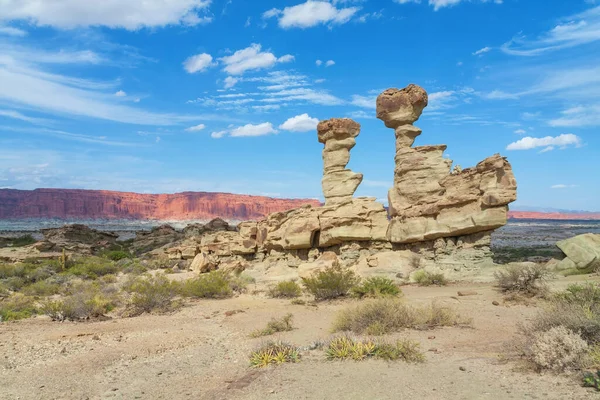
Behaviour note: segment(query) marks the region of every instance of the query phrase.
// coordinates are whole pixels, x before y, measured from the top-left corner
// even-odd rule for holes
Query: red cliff
[[[553,212],[549,213],[541,212],[517,211],[509,211],[508,217],[512,219],[529,219],[552,220],[600,220],[600,213],[587,213],[589,212],[581,213],[569,213]]]
[[[272,213],[299,207],[306,204],[320,205],[319,200],[295,199],[281,199],[258,196],[242,195],[222,193],[190,192],[171,194],[141,194],[124,192],[66,189],[38,189],[31,191],[7,189],[0,189],[0,219],[43,218],[96,219],[139,219],[180,220],[221,218],[243,220],[260,218]]]

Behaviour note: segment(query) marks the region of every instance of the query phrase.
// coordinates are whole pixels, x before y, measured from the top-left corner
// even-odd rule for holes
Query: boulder
[[[113,233],[103,232],[93,229],[81,224],[68,225],[58,228],[42,229],[41,231],[44,237],[44,243],[40,248],[45,249],[60,250],[64,249],[68,251],[84,254],[92,254],[115,245],[117,243],[118,235]]]
[[[310,276],[314,273],[328,268],[341,266],[339,260],[336,254],[330,251],[326,251],[316,260],[312,262],[308,262],[300,264],[297,269],[299,278],[306,278]]]
[[[199,273],[204,273],[212,271],[217,269],[219,264],[217,260],[213,256],[203,253],[198,253],[193,260],[189,268],[194,272]]]
[[[184,233],[179,232],[169,225],[162,225],[152,229],[151,231],[145,231],[137,232],[130,249],[136,254],[143,254],[165,246],[174,244],[184,238]]]
[[[575,267],[578,269],[593,269],[600,268],[600,234],[594,234],[591,233],[580,235],[561,241],[556,244],[565,254],[567,258],[561,262],[560,268],[567,269],[567,267]]]
[[[419,255],[407,250],[402,251],[385,251],[360,259],[358,263],[351,268],[356,274],[364,278],[377,277],[384,277],[395,280],[408,278],[410,274],[418,268],[420,259]]]

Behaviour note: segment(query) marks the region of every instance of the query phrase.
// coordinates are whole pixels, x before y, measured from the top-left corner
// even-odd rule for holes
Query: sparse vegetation
[[[351,290],[353,296],[359,298],[369,298],[392,297],[400,296],[401,291],[396,283],[389,278],[381,277],[372,277],[365,280],[358,285],[353,287]]]
[[[8,240],[12,247],[21,247],[30,245],[36,243],[37,241],[32,235],[28,234],[22,236]]]
[[[270,297],[275,298],[296,298],[302,295],[302,289],[299,284],[294,281],[282,281],[273,286],[270,287],[268,293]]]
[[[117,295],[102,287],[98,283],[80,282],[73,285],[69,288],[66,296],[62,299],[46,301],[41,307],[40,311],[49,316],[54,320],[59,321],[69,320],[74,321],[85,319],[100,317],[113,310],[118,304],[119,299]]]
[[[156,311],[161,312],[167,312],[172,310],[177,307],[173,300],[177,296],[179,289],[179,285],[170,281],[164,274],[158,274],[154,276],[149,275],[137,277],[131,280],[125,285],[124,289],[132,294],[129,300],[128,305],[131,315],[138,315],[143,313]]]
[[[416,329],[432,328],[442,326],[468,326],[471,321],[461,318],[453,309],[434,303],[425,307],[419,307],[408,305],[396,299],[379,299],[344,310],[339,313],[334,323],[333,331],[349,331],[358,334],[381,335],[407,328]]]
[[[420,286],[433,286],[431,285],[444,286],[448,283],[443,273],[434,273],[424,270],[418,270],[413,275],[413,280]]]
[[[230,284],[230,274],[218,270],[203,274],[202,274],[196,278],[185,281],[181,288],[181,294],[187,297],[202,298],[224,298],[231,297],[234,292]]]
[[[497,285],[503,293],[517,293],[529,297],[543,297],[547,295],[548,291],[546,282],[550,277],[550,273],[543,265],[515,265],[506,267],[502,270],[495,273]]]
[[[340,297],[346,296],[354,286],[358,284],[360,280],[352,270],[344,269],[339,266],[333,266],[317,272],[310,277],[306,278],[302,278],[304,286],[307,292],[314,296],[315,300],[319,301],[333,299]]]
[[[326,357],[330,360],[340,360],[351,359],[357,361],[369,358],[379,358],[390,361],[403,360],[407,362],[421,362],[425,360],[424,355],[420,352],[418,343],[408,340],[399,340],[394,343],[382,342],[377,342],[369,339],[365,340],[354,339],[348,336],[340,336],[331,340],[328,345],[326,351]]]
[[[530,359],[540,370],[545,369],[551,370],[557,372],[562,372],[570,370],[579,369],[588,350],[588,344],[582,339],[580,335],[569,330],[563,326],[551,327],[548,331],[536,332],[532,333],[531,342],[529,347],[530,355]]]
[[[283,317],[279,319],[274,318],[267,324],[266,328],[252,332],[250,336],[254,338],[272,335],[279,332],[283,332],[290,331],[294,329],[292,322],[293,318],[293,314],[289,313]]]
[[[0,301],[0,322],[29,318],[37,312],[33,298],[19,293],[16,293],[10,297]]]
[[[249,357],[251,366],[260,368],[261,367],[266,367],[270,365],[276,365],[286,363],[294,363],[300,361],[300,353],[296,347],[283,342],[267,342],[258,349],[252,352]]]
[[[109,250],[102,253],[101,256],[107,259],[114,261],[119,261],[123,259],[133,258],[132,257],[132,256],[129,252],[122,250]]]
[[[583,380],[583,386],[586,387],[590,387],[594,388],[598,391],[600,391],[600,370],[599,370],[594,373],[589,372],[584,375]]]

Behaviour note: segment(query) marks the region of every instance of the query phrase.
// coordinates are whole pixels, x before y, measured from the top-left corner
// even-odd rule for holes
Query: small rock
[[[97,341],[101,340],[99,336],[98,335],[94,335],[92,338],[92,340],[96,340]]]
[[[494,301],[491,303],[495,306],[499,306],[501,304],[497,301]]]
[[[475,291],[458,291],[458,296],[473,296],[479,294]]]
[[[438,349],[436,348],[431,348],[427,351],[432,352],[433,352],[437,353],[438,351]]]
[[[437,337],[433,336],[429,336],[428,339],[431,340],[435,339]]]
[[[466,371],[466,368],[461,366],[460,368],[459,366],[459,370],[462,371]]]

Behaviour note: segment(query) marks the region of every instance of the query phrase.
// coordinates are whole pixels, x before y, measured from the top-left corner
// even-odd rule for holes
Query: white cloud
[[[352,98],[351,104],[360,107],[374,109],[376,108],[376,102],[377,96],[371,96],[353,95]]]
[[[293,28],[307,28],[316,26],[320,24],[327,24],[331,25],[347,23],[361,8],[355,7],[341,8],[339,9],[327,1],[317,1],[309,0],[304,3],[291,7],[287,7],[282,10],[272,9],[264,13],[262,17],[267,18],[277,17],[279,26],[284,29]]]
[[[526,130],[522,129],[518,129],[513,132],[516,134],[517,134],[521,135],[526,133]]]
[[[563,18],[560,23],[550,30],[537,38],[529,40],[525,37],[517,37],[506,43],[501,47],[502,51],[508,54],[520,56],[534,56],[561,49],[573,47],[594,42],[600,40],[600,6],[597,6],[578,14]]]
[[[325,64],[326,67],[329,67],[335,65],[335,61],[331,60],[328,60]]]
[[[228,89],[234,87],[238,82],[239,80],[240,79],[229,76],[224,79],[224,85],[225,89]]]
[[[192,132],[197,132],[205,129],[206,126],[203,124],[199,124],[185,129],[185,131]]]
[[[279,126],[279,129],[295,132],[304,132],[308,131],[315,130],[319,122],[318,118],[312,118],[306,113],[287,119],[284,123]]]
[[[125,97],[127,96],[126,92],[122,91],[124,90],[120,90],[115,93],[115,96],[120,97]]]
[[[190,74],[204,71],[213,66],[216,65],[213,61],[212,55],[206,53],[202,53],[190,57],[185,60],[183,64],[185,70]]]
[[[474,52],[473,55],[482,55],[492,50],[492,48],[486,46]]]
[[[275,128],[274,130],[272,123],[268,122],[257,124],[258,125],[249,124],[227,130],[215,132],[211,133],[211,137],[216,138],[221,138],[225,136],[236,137],[252,137],[263,136],[271,134],[275,134],[279,132]]]
[[[29,34],[25,31],[21,29],[15,28],[13,27],[0,25],[0,35],[6,35],[10,36],[23,37]]]
[[[0,109],[0,117],[3,117],[15,119],[28,122],[35,124],[43,124],[48,122],[48,120],[37,118],[27,116],[19,112],[12,110],[6,110]]]
[[[579,147],[583,144],[581,138],[573,134],[562,134],[555,137],[549,136],[541,138],[525,137],[508,145],[506,149],[509,150],[527,150],[542,147],[546,148],[542,152],[553,150],[555,146],[563,149],[569,146],[574,146]]]
[[[555,127],[577,127],[600,126],[600,103],[586,106],[579,106],[570,108],[566,110],[562,111],[563,117],[553,119],[549,121],[549,125]]]
[[[434,11],[437,11],[442,8],[454,6],[462,2],[464,0],[428,0],[428,4],[434,7]],[[421,3],[421,0],[394,0],[394,2],[401,4],[416,3]],[[503,0],[479,0],[484,3],[491,2],[498,4],[502,4]]]
[[[563,184],[556,184],[551,186],[551,189],[557,189],[574,188],[579,186],[577,185],[569,184],[571,185]]]
[[[317,66],[321,66],[323,63],[323,61],[321,60],[316,60],[316,62],[315,62]]]
[[[244,49],[236,51],[233,55],[220,58],[220,59],[225,65],[224,71],[231,75],[241,75],[247,71],[254,70],[273,67],[276,63],[289,62],[295,58],[291,55],[285,55],[279,58],[276,57],[273,53],[261,51],[261,44],[251,44],[250,46]]]
[[[40,26],[50,26],[61,29],[70,29],[80,27],[103,26],[114,28],[124,28],[128,30],[135,30],[146,27],[161,27],[174,24],[195,25],[211,22],[209,17],[200,17],[198,13],[206,9],[212,1],[208,0],[154,0],[134,1],[112,0],[91,1],[73,0],[54,0],[50,1],[30,0],[9,1],[2,1],[2,11],[0,19],[5,21],[22,20]]]
[[[357,110],[359,111],[355,111],[348,113],[348,116],[353,119],[374,119],[375,117],[374,113],[372,114],[370,114],[362,110]]]
[[[460,60],[459,63],[458,61],[456,65],[458,66],[462,66],[463,64],[462,60],[461,62]]]

